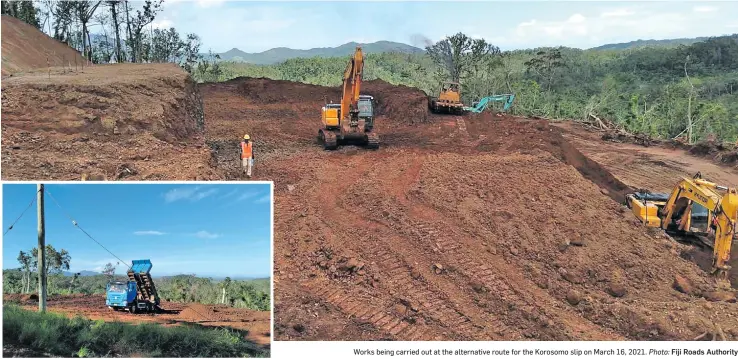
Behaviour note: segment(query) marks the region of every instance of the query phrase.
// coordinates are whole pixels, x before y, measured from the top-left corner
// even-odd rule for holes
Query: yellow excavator
[[[360,95],[364,63],[361,47],[357,47],[355,52],[349,61],[343,76],[342,98],[340,104],[326,104],[322,109],[322,127],[319,131],[318,137],[325,150],[334,150],[340,145],[351,142],[366,146],[371,149],[377,149],[379,145],[379,137],[373,130],[375,117],[374,112],[375,105],[373,96]]]
[[[708,240],[705,244],[713,247],[712,274],[716,276],[718,285],[723,288],[730,288],[728,273],[731,268],[728,264],[730,257],[731,247],[738,220],[738,189],[719,185],[702,178],[702,174],[698,172],[693,178],[683,178],[675,187],[670,194],[637,192],[626,196],[627,205],[639,220],[648,226],[663,228],[667,233],[684,236],[703,238],[715,237],[713,242]]]

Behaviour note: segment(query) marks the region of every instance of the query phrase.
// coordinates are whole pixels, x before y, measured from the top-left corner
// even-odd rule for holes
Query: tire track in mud
[[[358,290],[341,288],[338,284],[329,280],[317,280],[302,284],[304,290],[311,293],[319,299],[328,303],[349,316],[350,319],[362,323],[366,323],[387,334],[409,340],[434,340],[438,338],[442,338],[441,334],[428,326],[411,324],[404,316],[394,313],[395,306],[391,304],[385,305],[375,305],[384,301],[379,298],[373,297],[369,301],[361,300],[362,293]],[[369,165],[365,162],[360,162],[351,173],[335,177],[341,179],[340,184],[325,182],[318,193],[341,193],[368,172]],[[346,210],[335,196],[326,196],[325,201],[318,202],[322,204],[321,212],[327,216],[325,223],[341,223],[347,220],[346,213],[350,213],[353,221],[361,221],[360,217]],[[397,275],[408,272],[405,264],[398,261],[386,261],[392,256],[387,256],[390,252],[384,251],[374,253],[370,258],[382,258],[382,265],[389,263],[391,267],[387,272]],[[332,239],[338,237],[331,234]],[[328,230],[333,233],[333,228]],[[367,236],[362,233],[362,238]],[[336,215],[340,211],[342,215]],[[361,161],[358,159],[352,162]]]
[[[392,306],[384,306],[374,304],[383,302],[378,298],[373,297],[369,300],[362,300],[360,291],[342,288],[327,280],[308,282],[303,285],[304,290],[311,293],[349,316],[349,319],[361,324],[366,323],[386,334],[406,340],[433,341],[443,337],[440,332],[429,326],[413,324],[397,313]]]
[[[445,290],[434,287],[419,274],[413,275],[412,264],[408,261],[418,257],[418,248],[408,249],[404,246],[397,248],[397,244],[413,242],[393,234],[393,229],[380,222],[367,220],[351,206],[345,206],[340,200],[325,200],[323,211],[333,217],[331,223],[363,223],[365,228],[381,234],[374,236],[362,230],[358,237],[374,239],[361,242],[359,248],[343,242],[344,247],[355,251],[361,257],[371,259],[376,274],[381,278],[377,285],[381,289],[380,293],[389,293],[390,300],[381,308],[357,299],[359,293],[336,288],[330,281],[318,282],[307,285],[306,289],[351,316],[357,318],[394,337],[405,340],[429,340],[452,337],[459,340],[476,340],[493,339],[493,332],[505,333],[507,330],[501,322],[491,317],[470,300],[451,299]],[[406,201],[405,190],[415,182],[424,161],[416,158],[407,168],[402,170],[402,185],[395,187],[398,191],[393,191],[393,197],[402,202]],[[378,171],[367,170],[367,165],[359,165],[352,173],[341,177],[343,186],[356,185],[357,180],[374,174]],[[457,290],[459,284],[449,279],[434,278],[435,282],[442,281],[445,287]],[[411,323],[416,314],[427,324]],[[330,193],[345,193],[331,184]],[[398,307],[404,308],[405,313],[397,315]],[[497,323],[491,332],[489,323]],[[377,297],[372,303],[382,302]],[[322,288],[316,292],[310,288]],[[457,308],[466,308],[464,313]],[[443,330],[443,335],[439,336],[439,330]],[[342,213],[338,217],[335,213]]]
[[[567,327],[575,326],[582,327],[581,332],[589,336],[588,340],[607,340],[620,339],[619,336],[604,332],[597,326],[567,308],[546,293],[540,293],[536,290],[523,290],[534,286],[520,285],[528,280],[517,271],[505,270],[511,266],[498,256],[484,256],[486,264],[474,259],[480,255],[469,250],[466,245],[447,235],[432,223],[446,223],[446,219],[436,210],[421,203],[415,203],[416,208],[412,212],[418,220],[408,219],[408,224],[417,229],[421,236],[423,242],[436,243],[440,251],[449,262],[461,273],[472,281],[482,283],[490,292],[486,294],[496,302],[503,304],[511,303],[510,298],[514,298],[515,308],[525,319],[529,318],[536,322],[541,322],[548,318],[553,318],[555,323],[568,323]],[[499,327],[494,331],[505,339],[521,339],[507,327]],[[514,320],[506,320],[512,328],[517,324]],[[565,334],[557,340],[569,340]],[[507,273],[505,278],[496,273]],[[451,228],[451,224],[444,226]]]

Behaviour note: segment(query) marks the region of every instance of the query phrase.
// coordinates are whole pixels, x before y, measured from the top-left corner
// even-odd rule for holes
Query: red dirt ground
[[[564,138],[560,129],[542,121],[490,116],[447,117],[428,115],[423,94],[415,89],[400,89],[379,81],[369,82],[363,91],[380,99],[378,128],[383,144],[378,152],[348,147],[326,153],[315,143],[320,105],[338,96],[337,89],[261,79],[237,79],[224,84],[204,84],[207,139],[216,143],[219,168],[227,169],[229,178],[240,176],[232,158],[238,137],[247,132],[256,140],[257,156],[256,178],[275,181],[275,336],[280,340],[508,340],[529,339],[554,340],[691,339],[718,326],[734,339],[738,338],[736,303],[709,302],[702,297],[713,288],[707,273],[682,257],[694,249],[677,243],[657,231],[646,231],[619,203],[630,190],[628,183],[579,151],[575,143]],[[691,284],[687,295],[672,289],[676,274]],[[713,172],[731,172],[710,163]]]
[[[636,152],[633,145],[607,144],[574,129],[563,129],[543,121],[489,115],[439,116],[428,114],[425,95],[419,90],[397,87],[381,81],[368,81],[362,92],[380,100],[377,127],[383,146],[375,152],[349,146],[327,153],[316,142],[320,107],[328,100],[338,101],[339,89],[263,79],[234,79],[226,83],[200,85],[205,115],[205,143],[211,148],[211,158],[187,157],[195,165],[167,174],[173,178],[189,179],[196,175],[232,180],[243,179],[237,163],[237,142],[247,132],[254,138],[256,161],[253,180],[275,180],[275,337],[280,340],[527,340],[690,340],[706,332],[722,330],[729,339],[738,340],[738,304],[713,300],[713,281],[696,263],[694,248],[674,242],[659,231],[644,229],[620,203],[632,186],[661,190],[699,168],[707,178],[735,185],[735,171],[676,151],[672,155]],[[11,169],[14,178],[38,175],[38,171],[19,172],[25,162],[18,160]],[[130,149],[141,156],[157,156],[158,150]],[[651,146],[647,151],[668,151]],[[3,137],[3,161],[7,149]],[[61,174],[50,170],[44,176]]]
[[[2,51],[2,76],[36,69],[52,67],[65,67],[74,69],[76,64],[80,69],[86,61],[79,52],[64,44],[52,38],[30,25],[8,15],[2,15],[1,45]]]
[[[73,295],[71,296],[55,296],[48,299],[47,304],[49,311],[67,314],[70,316],[79,315],[95,320],[134,322],[149,322],[162,323],[166,325],[176,325],[180,323],[195,323],[202,326],[219,327],[228,327],[248,331],[245,339],[266,348],[270,347],[270,335],[271,329],[270,312],[253,311],[246,309],[228,307],[219,305],[187,304],[171,302],[162,302],[161,307],[167,312],[154,314],[131,314],[127,312],[116,312],[106,307],[104,295]],[[19,302],[24,308],[32,310],[37,308],[38,299],[33,300],[26,295],[11,295],[5,294],[4,301]]]

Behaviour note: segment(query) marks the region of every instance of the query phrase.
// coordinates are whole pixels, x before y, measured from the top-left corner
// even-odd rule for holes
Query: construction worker
[[[251,174],[253,165],[254,155],[252,145],[249,134],[244,134],[243,140],[240,144],[240,156],[243,168],[248,178],[251,178]]]

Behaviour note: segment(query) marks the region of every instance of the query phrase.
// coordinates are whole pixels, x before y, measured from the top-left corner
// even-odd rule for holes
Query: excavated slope
[[[208,164],[209,155],[203,141],[204,119],[201,96],[196,84],[185,71],[173,64],[125,64],[95,66],[74,74],[51,74],[37,73],[9,78],[2,82],[3,175],[5,179],[79,179],[82,173],[89,172],[107,175],[107,179],[177,179],[216,178]]]
[[[35,69],[53,67],[62,67],[73,68],[77,66],[81,67],[86,61],[79,52],[49,36],[32,26],[8,15],[1,15],[2,25],[0,47],[2,54],[2,76],[8,75],[20,72],[27,72]]]

